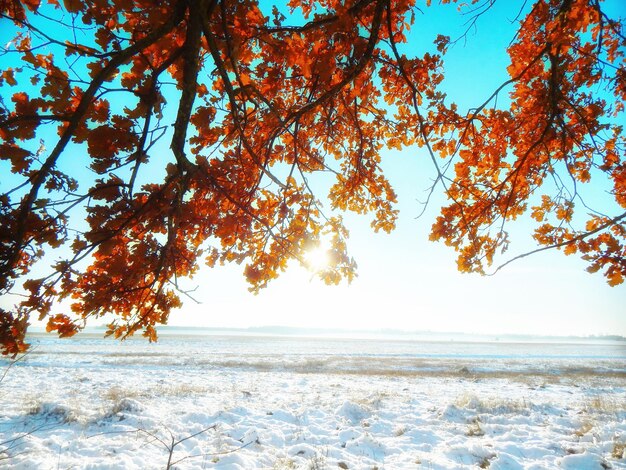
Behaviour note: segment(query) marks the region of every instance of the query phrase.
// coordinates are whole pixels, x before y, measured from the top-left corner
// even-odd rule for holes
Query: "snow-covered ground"
[[[273,469],[452,469],[479,468],[502,469],[626,469],[626,352],[620,344],[572,345],[465,343],[284,338],[237,338],[227,336],[210,338],[179,337],[165,338],[155,346],[134,340],[121,344],[90,337],[63,342],[41,336],[31,354],[8,369],[6,360],[0,374],[7,372],[0,385],[0,468],[33,469],[162,469],[166,468]]]

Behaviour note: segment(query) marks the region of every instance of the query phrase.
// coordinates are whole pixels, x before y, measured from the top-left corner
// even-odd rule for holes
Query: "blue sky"
[[[371,217],[346,214],[345,219],[350,232],[349,249],[359,265],[358,276],[350,285],[326,286],[294,262],[287,272],[256,296],[248,292],[241,265],[202,269],[187,285],[198,289],[193,294],[200,304],[184,299],[185,306],[171,315],[170,324],[224,327],[243,327],[265,325],[336,328],[375,329],[383,328],[495,334],[512,333],[561,335],[626,334],[626,286],[609,287],[601,274],[590,275],[584,271],[586,264],[576,256],[565,257],[560,251],[545,252],[517,261],[490,278],[457,273],[455,253],[449,247],[427,241],[430,227],[444,198],[436,197],[421,219],[417,217],[434,173],[428,156],[424,150],[410,148],[401,152],[384,151],[383,168],[398,194],[400,214],[397,228],[392,234],[374,233],[369,226]],[[508,62],[505,49],[514,34],[514,19],[522,2],[503,0],[479,20],[476,28],[469,31],[466,41],[461,41],[451,49],[446,59],[446,90],[462,109],[480,104],[505,79]],[[424,15],[418,12],[410,43],[403,47],[407,55],[422,54],[424,47],[432,48],[432,40],[439,32],[457,38],[469,18],[460,14],[455,6],[423,8]],[[510,227],[513,240],[510,256],[519,254],[534,248],[530,235],[531,226],[523,221]],[[603,203],[602,191],[590,187],[590,196]],[[614,11],[624,13],[619,0],[612,0]]]
[[[380,329],[385,328],[495,334],[516,333],[562,335],[626,334],[626,286],[609,287],[602,276],[585,273],[586,264],[576,256],[567,257],[556,251],[545,252],[517,261],[491,277],[463,274],[456,271],[455,253],[448,247],[428,241],[428,234],[443,198],[435,198],[425,214],[417,220],[433,172],[426,151],[418,149],[407,149],[402,152],[385,152],[383,165],[399,197],[400,217],[396,231],[391,234],[374,234],[369,227],[369,218],[347,215],[346,220],[351,233],[349,247],[359,266],[359,276],[351,285],[325,286],[296,264],[257,296],[248,293],[238,265],[204,271],[191,282],[199,286],[196,298],[203,303],[197,306],[189,302],[170,318],[173,324],[241,327],[274,324],[294,326]],[[507,79],[508,56],[505,51],[514,34],[512,22],[523,2],[499,2],[468,32],[467,41],[461,41],[451,49],[446,59],[446,90],[462,109],[482,103],[498,85]],[[457,38],[469,17],[459,14],[456,5],[423,9],[424,15],[418,13],[410,42],[403,48],[407,54],[420,53],[422,47],[428,47],[438,32]],[[528,223],[523,221],[510,227],[513,240],[511,257],[534,248]],[[603,201],[602,191],[592,188],[588,196]],[[613,12],[620,13],[619,2],[612,2]]]
[[[349,285],[327,286],[295,264],[256,296],[249,293],[241,273],[242,267],[236,265],[203,270],[190,283],[199,287],[194,295],[202,304],[187,301],[182,310],[172,313],[171,324],[188,325],[242,327],[268,325],[370,329],[384,328],[496,334],[513,333],[563,335],[626,334],[624,315],[625,290],[623,286],[611,289],[600,275],[591,275],[584,271],[585,263],[573,256],[566,257],[560,252],[547,252],[517,261],[490,278],[457,272],[454,252],[444,245],[427,241],[430,224],[435,214],[434,207],[419,219],[415,218],[420,208],[415,200],[422,199],[424,178],[419,176],[420,162],[427,155],[407,153],[393,156],[393,170],[388,173],[399,195],[400,218],[397,229],[392,234],[372,233],[367,217],[347,217],[347,223],[351,233],[349,247],[359,266],[357,278]],[[515,230],[525,236],[525,226]]]

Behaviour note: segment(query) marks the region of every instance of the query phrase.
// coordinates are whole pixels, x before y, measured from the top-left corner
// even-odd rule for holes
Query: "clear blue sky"
[[[265,325],[367,329],[383,328],[496,334],[517,333],[560,335],[617,334],[626,335],[626,286],[609,288],[601,274],[590,275],[584,271],[586,264],[576,256],[565,257],[560,251],[546,252],[515,262],[493,277],[461,274],[456,271],[455,253],[448,247],[428,241],[428,234],[443,198],[436,198],[423,216],[416,220],[433,174],[427,153],[418,149],[408,149],[402,152],[385,151],[383,166],[398,195],[400,214],[397,230],[390,235],[373,233],[369,226],[370,218],[346,215],[346,223],[351,232],[349,247],[359,266],[358,277],[350,285],[326,286],[294,262],[289,270],[258,295],[249,294],[243,275],[243,266],[235,265],[202,270],[187,285],[199,287],[193,295],[201,304],[185,299],[185,306],[172,314],[170,324],[224,327],[243,327]],[[523,2],[503,0],[477,22],[477,28],[469,32],[466,44],[462,41],[451,50],[446,60],[446,85],[448,93],[463,109],[481,103],[506,77],[506,46],[514,36],[513,20]],[[464,30],[463,23],[468,19],[457,12],[457,5],[443,7],[423,8],[424,14],[417,13],[411,42],[404,47],[407,54],[421,54],[424,47],[432,48],[432,41],[438,32],[456,37]],[[523,221],[512,227],[512,256],[533,249],[529,225]],[[613,12],[624,15],[622,0],[611,0]],[[602,202],[602,192],[596,189],[592,196]],[[4,298],[0,303],[9,304],[13,299]]]
[[[399,198],[400,217],[397,230],[390,235],[372,233],[367,217],[348,216],[347,221],[351,234],[349,247],[359,266],[359,277],[350,285],[326,286],[296,265],[257,296],[248,293],[238,265],[204,271],[193,280],[199,287],[196,297],[203,302],[200,306],[187,302],[184,308],[172,316],[172,324],[196,324],[206,326],[232,326],[277,325],[371,329],[384,328],[482,333],[522,333],[560,335],[617,334],[626,335],[626,286],[609,287],[602,276],[585,273],[586,264],[576,256],[565,257],[560,251],[546,252],[515,262],[493,277],[461,274],[456,271],[455,254],[448,247],[428,241],[428,232],[443,198],[435,199],[429,210],[420,219],[416,218],[433,174],[426,153],[416,148],[400,152],[385,152],[384,166]],[[446,61],[447,91],[462,108],[479,105],[506,77],[508,58],[505,51],[514,34],[513,20],[523,2],[500,1],[469,31],[466,42],[461,41],[451,50]],[[455,5],[428,9],[417,15],[411,42],[404,48],[407,55],[429,45],[438,32],[457,37],[469,18],[460,14]],[[513,241],[511,256],[533,249],[529,225],[523,221],[512,228]],[[617,0],[609,3],[614,13],[623,14],[624,6]],[[587,196],[602,199],[602,193]]]

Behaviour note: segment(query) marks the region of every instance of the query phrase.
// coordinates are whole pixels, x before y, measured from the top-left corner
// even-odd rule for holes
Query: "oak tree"
[[[452,40],[440,34],[426,51],[404,44],[437,5],[409,0],[290,0],[282,6],[254,0],[0,0],[0,27],[12,35],[1,54],[0,87],[0,164],[4,170],[0,193],[0,295],[19,294],[15,308],[0,311],[0,342],[5,355],[26,350],[24,336],[31,318],[47,321],[47,330],[71,337],[90,319],[113,315],[108,333],[122,338],[139,331],[155,340],[155,325],[167,323],[169,311],[181,304],[180,279],[191,277],[201,264],[242,263],[252,290],[260,289],[325,236],[332,240],[332,264],[318,274],[330,284],[354,276],[355,264],[348,254],[341,211],[373,214],[373,230],[392,231],[397,216],[395,192],[379,166],[385,148],[423,147],[437,173],[431,191],[442,190],[448,199],[434,223],[430,239],[443,241],[458,252],[458,269],[482,274],[508,246],[507,223],[527,213],[537,222],[533,235],[539,250],[554,248],[583,256],[592,271],[602,271],[611,285],[621,284],[626,273],[626,146],[621,125],[626,94],[625,41],[621,20],[608,16],[600,0],[521,0],[509,52],[508,79],[473,109],[461,110],[445,95],[443,60]],[[615,203],[610,211],[587,204],[576,189],[584,184],[604,185]],[[474,19],[487,14],[495,0],[473,0],[469,7]],[[315,194],[314,178],[322,174],[334,178],[327,194]],[[322,198],[331,211],[323,212]],[[72,305],[63,313],[58,305]]]

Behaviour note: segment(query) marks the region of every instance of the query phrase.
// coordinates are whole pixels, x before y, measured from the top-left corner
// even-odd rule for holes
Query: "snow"
[[[163,469],[169,464],[178,469],[405,469],[414,468],[437,469],[626,469],[626,376],[623,346],[586,348],[579,345],[557,354],[548,346],[531,358],[516,353],[524,348],[503,345],[490,357],[477,357],[478,344],[455,346],[454,356],[437,352],[443,345],[417,345],[359,341],[273,338],[249,339],[226,338],[166,339],[154,346],[135,340],[121,345],[97,338],[61,342],[44,337],[31,354],[11,367],[0,385],[0,467],[12,469]]]

